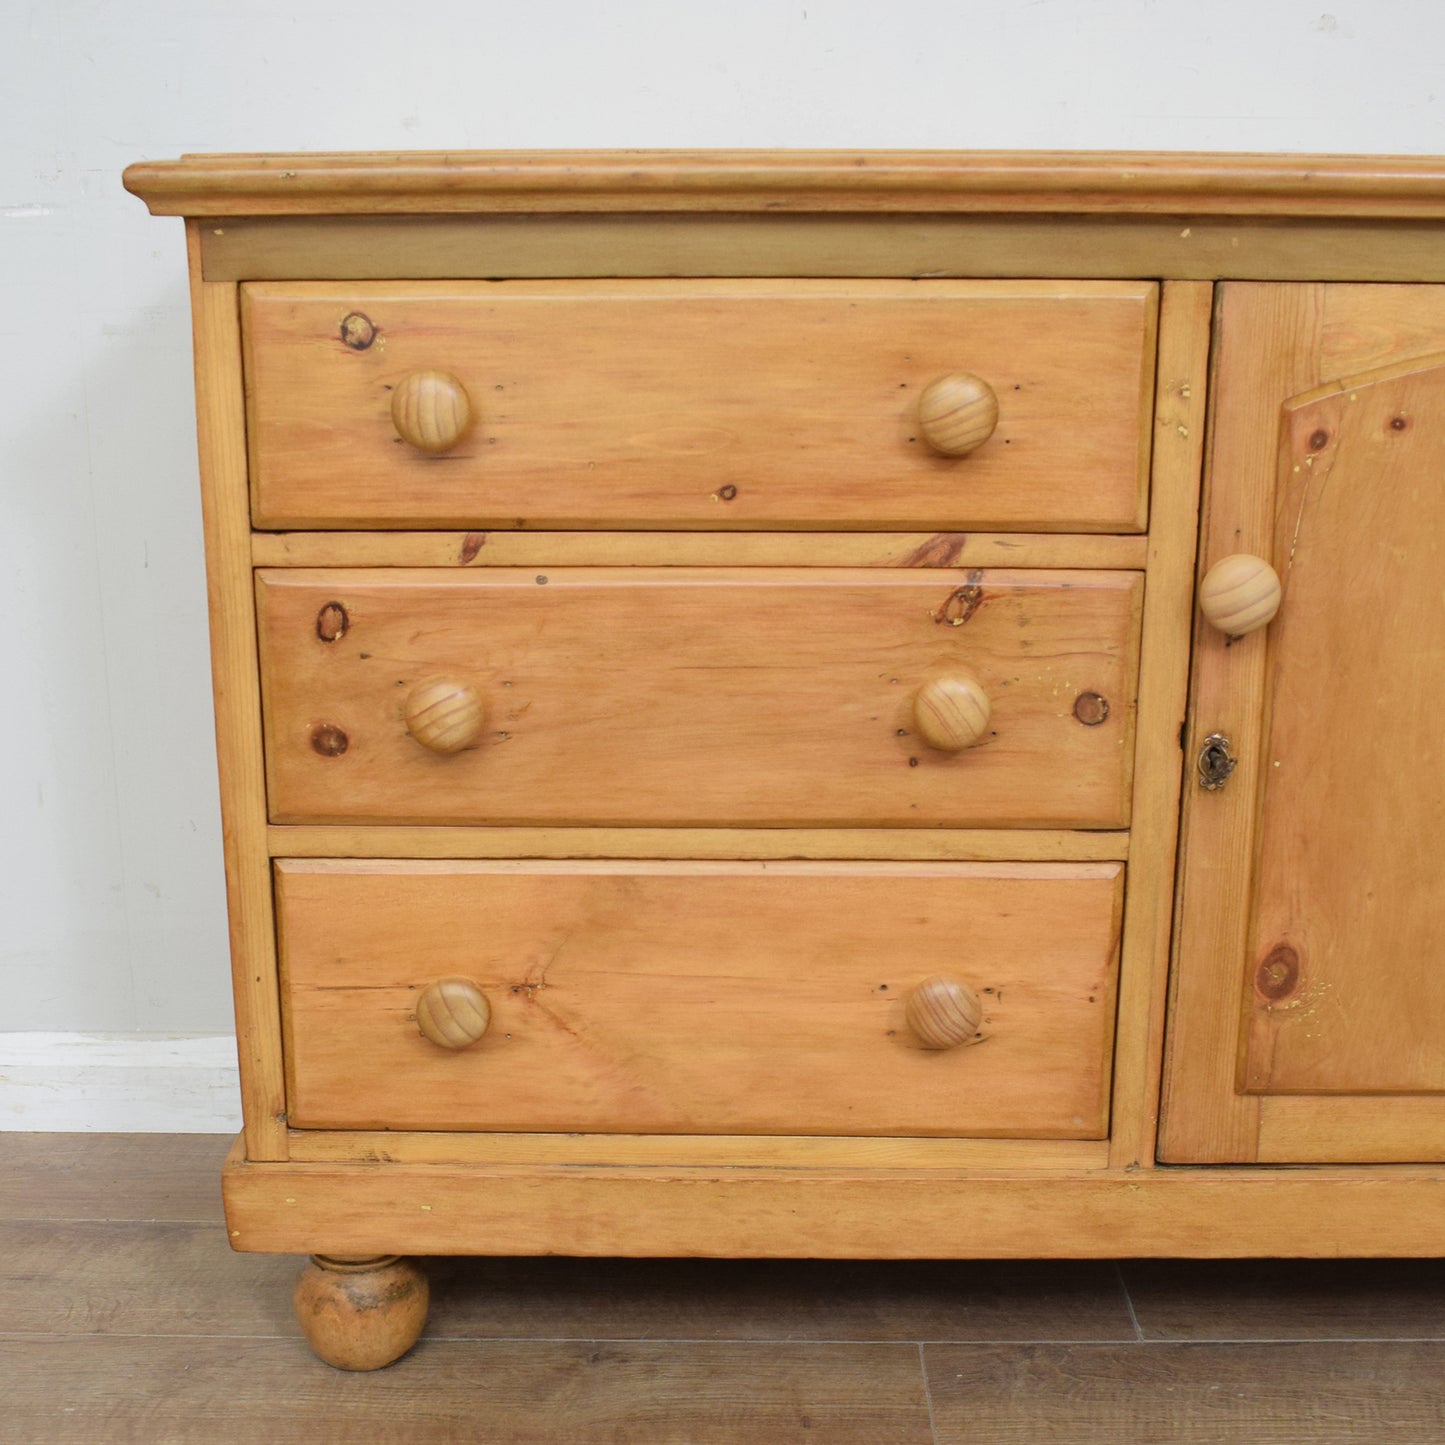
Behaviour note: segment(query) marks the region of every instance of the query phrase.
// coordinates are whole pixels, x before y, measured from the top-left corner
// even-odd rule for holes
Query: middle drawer
[[[1142,576],[1123,572],[669,569],[465,572],[261,570],[257,582],[270,816],[277,823],[1120,827],[1127,826]],[[940,729],[979,727],[978,741],[953,752],[927,743]]]

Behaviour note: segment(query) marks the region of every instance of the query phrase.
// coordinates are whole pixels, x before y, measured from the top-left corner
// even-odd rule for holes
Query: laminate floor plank
[[[348,1374],[319,1364],[300,1342],[67,1336],[0,1339],[0,1376],[8,1380],[0,1433],[4,1445],[250,1445],[308,1445],[455,1442],[637,1442],[641,1445],[779,1445],[796,1441],[930,1445],[932,1438],[918,1350],[908,1345],[617,1344],[423,1341],[401,1366],[368,1374]]]
[[[1120,1266],[1144,1339],[1161,1340],[1445,1339],[1445,1260],[1338,1260],[1126,1261]]]
[[[582,1258],[428,1260],[434,1298],[428,1331],[436,1337],[500,1337],[877,1341],[1134,1340],[1135,1330],[1112,1262],[582,1260]]]
[[[221,1221],[220,1167],[233,1140],[231,1135],[43,1133],[0,1132],[0,1220],[55,1219]]]
[[[224,1228],[215,1224],[85,1222],[0,1222],[0,1257],[8,1261],[0,1278],[0,1333],[166,1335],[301,1336],[289,1300],[301,1262],[297,1257],[235,1254],[227,1245]]]
[[[697,1442],[1026,1442],[1030,1445],[1443,1445],[1445,1431],[1445,1261],[834,1262],[542,1259],[429,1259],[434,1304],[423,1341],[392,1369],[356,1376],[322,1366],[302,1343],[289,1303],[299,1259],[232,1253],[220,1214],[217,1180],[229,1139],[212,1136],[5,1135],[0,1144],[0,1445],[165,1445],[170,1442],[324,1445],[330,1441]]]
[[[1429,1342],[1312,1342],[1266,1346],[1185,1344],[976,1346],[928,1346],[924,1352],[937,1445],[987,1441],[991,1445],[1282,1445],[1439,1445],[1445,1438],[1445,1345]]]
[[[608,1260],[539,1259],[428,1259],[433,1301],[426,1333],[434,1339],[781,1340],[913,1342],[921,1340],[1125,1340],[1135,1336],[1115,1270],[1108,1263]],[[13,1263],[0,1296],[0,1332],[297,1335],[289,1301],[300,1258],[233,1253],[221,1228],[211,1225],[98,1222],[21,1222],[0,1222],[0,1252]]]

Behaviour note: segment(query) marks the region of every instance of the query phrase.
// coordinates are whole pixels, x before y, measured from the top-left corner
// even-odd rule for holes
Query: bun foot
[[[426,1274],[412,1261],[389,1255],[350,1259],[314,1255],[302,1271],[294,1289],[295,1312],[304,1334],[316,1356],[340,1369],[364,1371],[382,1368],[400,1358],[416,1342],[425,1322],[430,1298]]]

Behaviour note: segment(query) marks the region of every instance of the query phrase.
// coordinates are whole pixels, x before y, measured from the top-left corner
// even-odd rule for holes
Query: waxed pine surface
[[[447,825],[1120,827],[1128,823],[1142,579],[1137,573],[1071,570],[755,569],[381,569],[268,569],[258,573],[257,604],[271,822]],[[913,700],[926,682],[969,673],[990,697],[992,725],[974,748],[942,752],[921,737]],[[405,720],[413,696],[439,679],[473,690],[486,716],[473,745],[445,755],[420,744]],[[319,616],[346,619],[335,641],[319,640]]]
[[[715,529],[899,526],[1105,532],[1143,530],[1143,408],[1150,390],[1157,288],[1148,282],[782,279],[647,279],[243,285],[253,515],[258,527],[669,527]],[[966,461],[931,448],[918,399],[933,382],[962,370],[977,375],[997,402],[997,432],[984,432]],[[416,428],[407,417],[419,372],[450,425]]]
[[[1124,872],[1118,863],[1061,864],[635,863],[277,860],[277,906],[287,994],[290,1120],[299,1128],[559,1129],[632,1133],[713,1132],[1101,1138],[1106,1128],[1114,960]],[[915,1047],[905,1004],[939,959],[954,959],[962,937],[974,952],[968,979],[984,1000],[979,1036],[988,1047],[951,1053]],[[491,1004],[491,1026],[461,1060],[407,1026],[426,984],[459,965]],[[479,953],[475,921],[485,918],[486,947]],[[746,946],[739,947],[738,918],[750,920]]]
[[[1438,1261],[837,1263],[475,1259],[431,1262],[434,1302],[423,1341],[393,1368],[349,1376],[316,1362],[302,1342],[288,1303],[297,1260],[230,1253],[222,1227],[216,1178],[230,1140],[211,1136],[0,1135],[0,1442],[152,1442],[513,1441],[1208,1442],[1375,1442],[1426,1445],[1445,1439],[1445,1269]]]
[[[1442,1140],[1441,1057],[1429,1024],[1445,1006],[1438,970],[1413,968],[1419,929],[1436,916],[1439,776],[1411,745],[1411,732],[1426,727],[1441,671],[1417,618],[1438,605],[1439,439],[1410,423],[1441,396],[1440,338],[1445,329],[1445,291],[1425,286],[1228,285],[1220,287],[1208,481],[1201,517],[1200,565],[1243,551],[1274,559],[1290,602],[1276,625],[1233,641],[1205,625],[1196,634],[1189,706],[1195,738],[1226,717],[1239,768],[1222,794],[1184,790],[1165,1096],[1161,1156],[1182,1163],[1437,1160]],[[1323,767],[1318,751],[1319,713],[1307,697],[1313,678],[1344,677],[1360,701]],[[1383,583],[1366,567],[1341,612],[1340,559],[1374,556],[1369,537],[1418,536]],[[1219,888],[1227,860],[1253,860],[1250,886]],[[1362,907],[1392,924],[1365,948],[1359,927]],[[1328,849],[1316,827],[1319,818],[1348,822]],[[1235,1077],[1240,1016],[1246,1017],[1245,1079]]]

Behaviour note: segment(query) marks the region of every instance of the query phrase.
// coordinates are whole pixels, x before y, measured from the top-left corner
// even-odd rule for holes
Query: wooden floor
[[[376,1375],[349,1375],[319,1364],[302,1344],[288,1305],[297,1260],[231,1254],[221,1224],[216,1178],[228,1141],[214,1136],[0,1135],[0,1441],[29,1445],[189,1442],[545,1442],[970,1442],[1086,1445],[1197,1442],[1213,1445],[1441,1445],[1445,1440],[1445,1267],[1438,1263],[801,1263],[529,1260],[432,1261],[433,1307],[427,1334],[409,1357]]]

